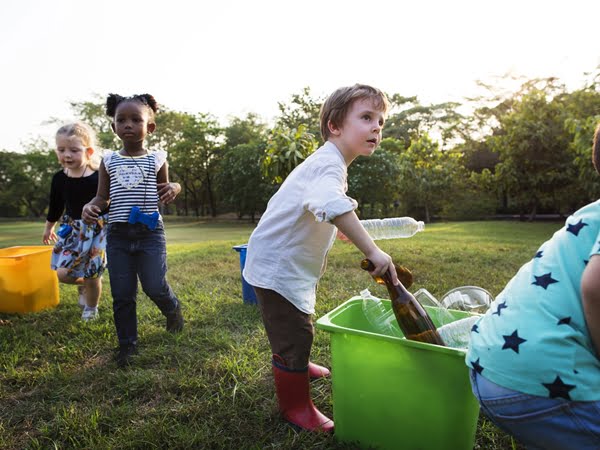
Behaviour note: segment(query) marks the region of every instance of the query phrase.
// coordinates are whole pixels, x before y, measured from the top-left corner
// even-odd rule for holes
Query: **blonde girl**
[[[83,308],[82,320],[87,321],[97,318],[99,300],[101,293],[101,276],[106,266],[105,249],[106,245],[105,216],[107,210],[103,211],[95,222],[90,225],[85,224],[81,219],[82,207],[95,196],[98,184],[98,154],[96,150],[95,133],[87,124],[80,122],[63,125],[56,133],[56,154],[62,169],[52,178],[48,212],[43,237],[44,244],[55,243],[51,259],[51,268],[56,270],[59,282],[79,285],[79,305]],[[60,227],[55,232],[55,225],[60,220]]]

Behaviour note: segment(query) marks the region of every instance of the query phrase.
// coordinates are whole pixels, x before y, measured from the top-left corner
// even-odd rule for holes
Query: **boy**
[[[369,86],[356,84],[338,89],[325,102],[320,111],[321,133],[325,144],[296,168],[286,179],[278,191],[270,200],[266,210],[249,240],[247,258],[243,275],[256,291],[262,317],[273,354],[272,364],[279,408],[284,418],[295,425],[307,430],[333,431],[333,422],[314,407],[310,395],[309,378],[317,378],[330,375],[326,368],[308,362],[314,334],[311,316],[314,312],[317,282],[323,273],[327,254],[336,239],[336,226],[376,266],[372,274],[382,274],[390,270],[394,284],[399,283],[391,257],[379,249],[362,226],[355,212],[358,203],[346,195],[347,187],[347,168],[357,156],[371,156],[381,140],[381,134],[389,104],[385,95],[379,90]]]

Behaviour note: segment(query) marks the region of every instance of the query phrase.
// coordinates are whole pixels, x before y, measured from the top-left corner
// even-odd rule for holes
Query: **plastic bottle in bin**
[[[461,286],[448,291],[442,298],[441,303],[444,308],[473,312],[482,314],[487,311],[494,298],[487,290],[476,286]]]
[[[414,236],[418,232],[424,230],[424,222],[416,220],[410,217],[400,217],[396,218],[374,219],[360,221],[373,240],[383,239],[406,238]]]
[[[375,332],[382,334],[400,337],[401,335],[398,329],[393,326],[393,320],[395,320],[393,310],[386,311],[386,310],[379,298],[373,296],[367,288],[359,292],[363,300],[363,313]]]
[[[397,285],[393,285],[389,271],[382,276],[372,276],[377,283],[386,285],[392,304],[392,308],[399,325],[406,338],[409,339],[443,346],[445,345],[436,328],[428,314],[409,291],[403,286],[401,282]],[[364,259],[361,263],[361,268],[367,271],[371,271],[375,268],[373,264],[369,259]]]
[[[453,348],[460,348],[464,349],[468,348],[471,331],[473,326],[480,318],[480,316],[471,316],[448,323],[438,328],[438,332],[441,337],[447,346]]]

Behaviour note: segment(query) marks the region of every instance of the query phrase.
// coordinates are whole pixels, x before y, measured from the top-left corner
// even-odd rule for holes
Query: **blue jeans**
[[[108,228],[107,241],[107,254],[110,284],[113,300],[113,308],[114,318],[118,339],[120,345],[137,343],[137,329],[136,300],[138,287],[137,280],[139,276],[143,291],[159,308],[165,316],[175,310],[179,302],[166,280],[167,265],[166,260],[166,241],[163,228],[160,224],[153,230],[149,230],[144,224],[111,223]]]
[[[549,398],[530,395],[502,387],[486,379],[475,371],[471,369],[471,381],[473,393],[480,402],[482,410],[491,421],[531,450],[600,450],[600,401],[584,402],[571,401],[561,398]]]

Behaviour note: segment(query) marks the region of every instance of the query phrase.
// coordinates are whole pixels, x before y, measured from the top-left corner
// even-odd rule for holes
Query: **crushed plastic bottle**
[[[454,321],[454,317],[452,313],[449,312],[447,308],[438,301],[437,298],[426,289],[425,288],[421,288],[415,292],[414,296],[421,305],[428,306],[432,306],[437,308],[437,323],[441,326],[448,323]]]
[[[461,286],[453,289],[447,292],[442,298],[441,303],[443,307],[450,309],[479,313],[482,314],[486,312],[494,298],[489,292],[482,288],[475,286]]]
[[[468,348],[470,335],[473,325],[480,319],[480,315],[468,317],[448,323],[438,328],[437,331],[447,346],[450,347],[460,349],[464,349]]]
[[[367,288],[359,292],[363,300],[362,308],[364,314],[376,333],[392,336],[401,337],[403,336],[399,329],[393,325],[396,319],[393,310],[386,310],[386,309],[379,298],[373,296]]]
[[[410,217],[399,217],[397,218],[373,219],[360,221],[373,240],[383,239],[406,238],[414,236],[416,233],[424,230],[425,226],[423,221],[417,221]]]

